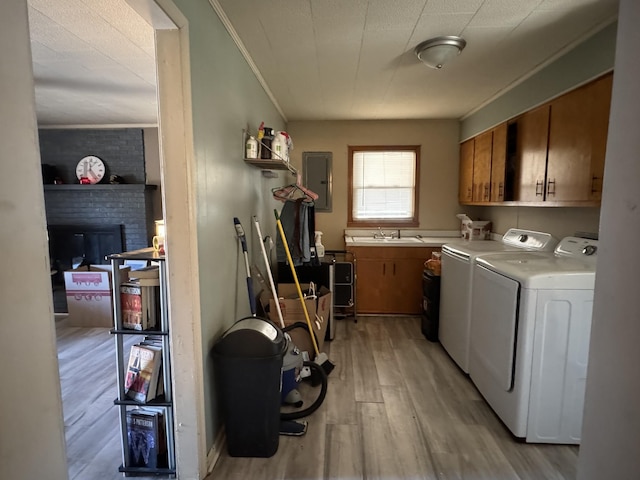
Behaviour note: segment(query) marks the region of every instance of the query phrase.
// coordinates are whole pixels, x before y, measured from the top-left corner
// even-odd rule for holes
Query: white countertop
[[[419,233],[413,232],[404,234],[400,231],[400,238],[373,238],[373,235],[344,234],[346,248],[350,246],[365,247],[440,247],[444,244],[461,239],[458,232],[451,232],[459,235],[446,235],[450,232],[435,232],[431,236],[429,232]]]

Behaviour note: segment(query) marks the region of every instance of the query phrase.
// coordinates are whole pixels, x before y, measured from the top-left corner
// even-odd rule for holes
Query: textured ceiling
[[[37,114],[39,125],[72,125],[157,124],[154,36],[154,30],[123,0],[28,0]]]
[[[231,0],[211,0],[227,17],[287,120],[460,118],[490,100],[616,18],[618,0]],[[41,124],[156,124],[155,71],[152,29],[122,0],[29,0],[38,119]],[[439,71],[420,64],[412,51],[419,42],[440,35],[461,35],[468,43],[464,51]]]

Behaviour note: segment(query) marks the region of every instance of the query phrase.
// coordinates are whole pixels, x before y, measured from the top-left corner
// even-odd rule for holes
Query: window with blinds
[[[349,222],[351,226],[362,224],[389,225],[417,225],[419,146],[403,146],[399,147],[349,147],[350,192],[349,197]]]

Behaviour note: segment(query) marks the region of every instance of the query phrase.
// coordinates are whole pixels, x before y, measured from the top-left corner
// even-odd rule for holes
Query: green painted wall
[[[259,245],[251,221],[252,215],[258,215],[266,234],[274,235],[273,201],[270,197],[270,188],[281,184],[284,179],[265,179],[259,170],[245,164],[243,157],[242,129],[248,126],[256,130],[261,121],[274,129],[284,130],[284,121],[251,70],[212,7],[207,1],[175,0],[176,4],[188,21],[191,76],[196,189],[197,193],[196,208],[202,322],[201,327],[203,357],[207,450],[213,445],[220,426],[216,391],[217,385],[210,351],[219,335],[237,320],[250,314],[245,278],[246,274],[233,223],[234,215],[240,219],[247,235],[253,264],[261,265]]]

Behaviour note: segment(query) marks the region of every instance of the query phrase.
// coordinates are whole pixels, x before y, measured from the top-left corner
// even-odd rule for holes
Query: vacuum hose
[[[309,367],[312,371],[312,377],[315,376],[320,379],[320,393],[316,399],[308,408],[298,411],[285,413],[281,413],[281,420],[295,420],[310,415],[318,409],[325,399],[328,383],[327,376],[323,368],[319,365],[310,361],[304,361],[302,366]]]

